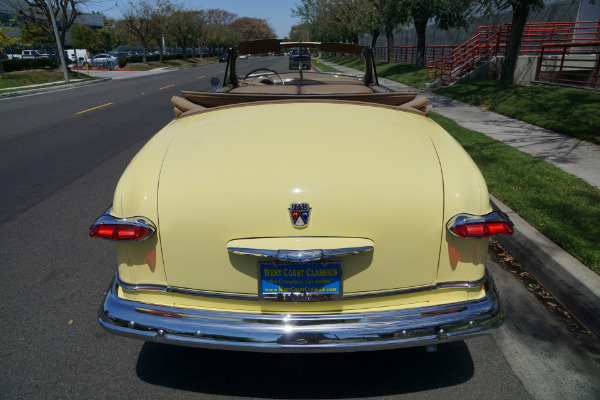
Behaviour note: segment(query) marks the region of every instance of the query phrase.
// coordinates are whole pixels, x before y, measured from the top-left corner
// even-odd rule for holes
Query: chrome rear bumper
[[[99,311],[99,322],[103,328],[115,334],[146,340],[186,346],[230,350],[268,352],[343,352],[432,345],[469,338],[483,333],[502,324],[504,317],[504,312],[490,276],[487,295],[481,299],[444,305],[391,311],[343,314],[339,313],[312,315],[261,314],[209,311],[161,306],[125,300],[116,295],[116,279],[112,284]]]

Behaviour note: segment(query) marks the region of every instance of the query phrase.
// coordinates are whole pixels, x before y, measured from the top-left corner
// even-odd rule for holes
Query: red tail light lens
[[[452,232],[458,236],[464,238],[470,237],[473,238],[480,238],[489,237],[498,234],[512,235],[514,231],[512,226],[506,222],[491,222],[487,223],[479,223],[460,225],[453,228]]]
[[[97,237],[107,239],[123,241],[136,241],[143,240],[151,236],[157,228],[149,219],[144,217],[118,218],[110,215],[111,209],[110,207],[104,215],[97,219],[92,225],[89,230],[89,236],[95,238]]]
[[[499,211],[495,211],[484,215],[458,214],[449,220],[447,224],[447,229],[455,235],[462,238],[484,238],[499,234],[513,235],[513,224],[507,215]]]
[[[102,225],[97,225],[92,227],[89,234],[92,237],[97,237],[115,240],[141,240],[151,235],[152,231],[145,227],[141,226],[118,224],[104,224]]]

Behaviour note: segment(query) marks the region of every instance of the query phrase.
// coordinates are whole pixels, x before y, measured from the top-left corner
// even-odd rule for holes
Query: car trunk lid
[[[374,251],[343,256],[344,293],[363,293],[426,286],[435,282],[443,224],[443,188],[441,172],[435,149],[426,132],[429,121],[420,116],[379,106],[317,102],[252,105],[208,112],[179,120],[181,130],[168,149],[161,172],[158,197],[159,229],[167,281],[171,286],[215,293],[257,294],[258,257],[228,252],[227,243],[235,239],[268,238],[366,238],[374,243]],[[290,205],[297,202],[308,202],[311,214],[307,225],[298,229],[291,223]]]

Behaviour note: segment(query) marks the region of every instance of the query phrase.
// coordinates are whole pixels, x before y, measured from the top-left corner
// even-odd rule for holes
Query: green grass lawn
[[[427,73],[426,69],[416,70],[415,65],[392,63],[379,62],[376,62],[376,67],[378,76],[394,80],[416,88],[424,88],[426,83],[433,82],[433,79],[427,78]],[[328,57],[324,57],[325,60],[359,70],[364,70],[364,61],[360,59],[339,56],[335,57]]]
[[[538,126],[576,138],[595,143],[600,145],[600,91],[544,85],[533,86],[503,85],[495,81],[474,81],[466,83],[458,84],[435,90],[436,93],[471,104]],[[413,65],[377,62],[378,76],[394,80],[416,88],[423,88],[427,82],[433,82],[427,78],[425,69],[416,71]],[[339,56],[325,58],[326,60],[360,70],[363,70],[363,60]]]
[[[553,241],[594,271],[600,275],[600,199],[600,190],[554,166],[479,133],[462,127],[455,122],[431,111],[428,115],[451,134],[467,151],[482,171],[491,193]]]
[[[426,83],[433,82],[433,79],[427,78],[427,70],[425,69],[416,70],[415,65],[403,64],[394,64],[396,63],[389,64],[381,62],[377,62],[376,65],[378,76],[394,80],[407,85],[418,88],[424,88]]]
[[[343,72],[335,68],[324,64],[319,62],[317,62],[316,58],[313,58],[312,65],[313,68],[316,68],[323,72],[330,73],[340,73]]]
[[[64,81],[64,74],[55,69],[54,70],[46,69],[41,69],[39,70],[17,71],[4,73],[4,77],[0,78],[0,90],[23,86],[48,83],[59,81]],[[71,71],[69,74],[70,79],[91,79],[86,75]]]
[[[436,93],[468,103],[563,134],[598,144],[600,144],[600,91],[552,86],[531,86],[503,85],[495,81],[473,81],[436,90]]]

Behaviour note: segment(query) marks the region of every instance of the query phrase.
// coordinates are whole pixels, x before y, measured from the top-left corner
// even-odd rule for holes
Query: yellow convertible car
[[[371,51],[358,45],[330,43],[284,43],[274,39],[242,43],[231,49],[223,82],[214,77],[212,92],[184,92],[171,100],[177,117],[153,137],[133,159],[117,185],[112,206],[90,227],[90,236],[116,241],[118,270],[99,310],[99,323],[109,332],[135,338],[188,346],[245,351],[282,352],[338,352],[421,346],[433,352],[439,343],[465,339],[501,325],[504,315],[494,284],[485,267],[489,235],[512,233],[512,224],[506,215],[491,208],[485,181],[473,161],[449,134],[427,117],[427,103],[413,92],[394,92],[379,84]],[[314,61],[320,53],[347,54],[365,60],[364,77],[321,72],[316,61],[309,72],[300,65],[290,72],[287,52],[309,50]],[[238,54],[270,55],[239,60]]]

